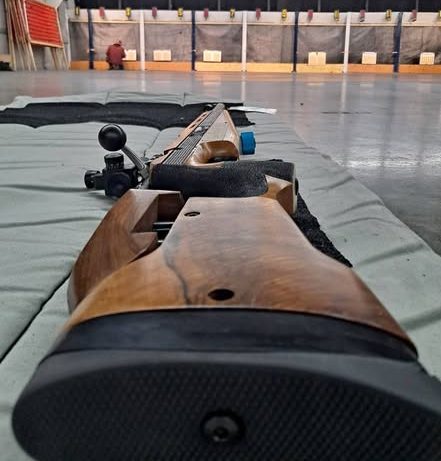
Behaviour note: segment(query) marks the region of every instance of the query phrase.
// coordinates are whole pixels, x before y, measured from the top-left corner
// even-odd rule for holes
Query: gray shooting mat
[[[249,24],[247,30],[247,62],[254,62],[292,63],[293,57],[293,25],[284,25],[279,27],[275,27],[271,25],[265,25]]]
[[[220,50],[222,53],[222,62],[241,62],[241,55],[242,51],[241,47],[242,41],[242,24],[213,25],[197,24],[196,27],[196,57],[197,61],[203,61],[203,50]]]
[[[93,24],[94,32],[94,47],[96,60],[105,60],[108,46],[120,40],[121,40],[125,49],[135,49],[138,57],[140,52],[139,45],[139,24],[129,22],[124,24],[118,23],[108,23],[104,24],[96,23]],[[88,23],[70,22],[69,25],[70,41],[72,60],[89,60],[88,27]]]
[[[87,192],[82,184],[85,170],[101,168],[104,151],[97,144],[97,135],[102,123],[81,124],[44,126],[36,129],[21,125],[0,125],[0,246],[1,262],[0,285],[2,290],[0,313],[0,460],[5,461],[20,461],[29,459],[16,444],[10,426],[11,411],[14,403],[39,361],[51,346],[67,317],[66,287],[71,267],[80,251],[113,203],[100,192]],[[266,114],[249,114],[257,142],[256,159],[278,158],[295,162],[302,195],[311,211],[319,220],[323,229],[334,244],[353,264],[356,271],[400,322],[416,343],[420,353],[420,360],[429,371],[441,378],[441,303],[440,299],[441,259],[423,241],[386,209],[381,200],[354,179],[346,170],[308,146],[275,116]],[[142,101],[166,102],[183,104],[202,101],[200,97],[187,94],[161,95],[110,92],[72,97],[44,99],[48,102],[87,101],[93,102]],[[161,131],[139,126],[124,126],[128,134],[129,146],[138,151],[160,152],[180,133],[180,128],[172,128]],[[30,102],[44,102],[40,99],[18,98],[12,106],[21,108]]]
[[[426,27],[417,26],[413,25],[405,25],[402,27],[400,53],[400,63],[405,64],[419,64],[420,53],[425,52],[431,52],[435,53],[435,64],[441,64],[441,58],[440,48],[441,42],[441,30],[438,26]]]
[[[349,61],[351,63],[362,63],[362,54],[365,52],[377,52],[377,64],[393,64],[394,38],[394,27],[376,26],[371,26],[363,24],[352,24],[350,32]]]
[[[342,23],[338,26],[322,26],[300,25],[298,35],[298,56],[297,54],[298,63],[308,63],[308,54],[313,51],[326,52],[326,63],[343,63],[345,32],[345,28]]]
[[[192,35],[191,25],[187,23],[179,24],[164,24],[148,23],[144,25],[144,30],[146,53],[146,61],[153,61],[153,50],[158,49],[167,49],[171,50],[172,61],[179,61],[190,62],[192,54],[192,42],[191,33]]]

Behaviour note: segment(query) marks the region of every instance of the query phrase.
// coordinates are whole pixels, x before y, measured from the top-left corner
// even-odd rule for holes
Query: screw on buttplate
[[[238,441],[244,436],[244,426],[239,417],[229,412],[219,412],[215,413],[212,413],[206,416],[202,423],[201,427],[203,436],[212,443],[217,444],[230,444]]]
[[[219,301],[224,301],[230,299],[235,295],[234,291],[227,289],[223,288],[219,288],[213,290],[208,293],[208,295],[211,299]]]

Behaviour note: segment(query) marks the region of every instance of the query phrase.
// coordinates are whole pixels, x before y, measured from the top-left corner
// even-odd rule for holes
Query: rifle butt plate
[[[41,461],[79,460],[184,461],[230,460],[247,461],[325,460],[330,461],[395,461],[410,460],[439,461],[441,454],[441,398],[440,383],[426,374],[405,342],[375,329],[325,317],[268,312],[206,309],[183,313],[178,311],[123,314],[93,320],[76,326],[63,337],[49,356],[40,365],[15,407],[13,425],[17,439],[30,455]]]

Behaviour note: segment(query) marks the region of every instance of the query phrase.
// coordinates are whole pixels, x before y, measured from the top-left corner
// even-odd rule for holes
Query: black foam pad
[[[159,164],[152,169],[150,180],[150,188],[166,190],[180,190],[185,198],[196,196],[213,197],[246,197],[262,195],[267,191],[267,183],[265,175],[271,176],[292,182],[294,167],[292,163],[277,161],[242,161],[238,162],[225,162],[223,167],[206,168],[182,165]]]

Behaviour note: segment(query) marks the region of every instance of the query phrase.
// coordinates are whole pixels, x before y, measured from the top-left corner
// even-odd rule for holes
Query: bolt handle
[[[127,136],[125,132],[119,125],[112,124],[108,124],[100,129],[98,136],[98,140],[101,146],[106,150],[111,152],[115,152],[121,150],[125,145],[127,140]]]

